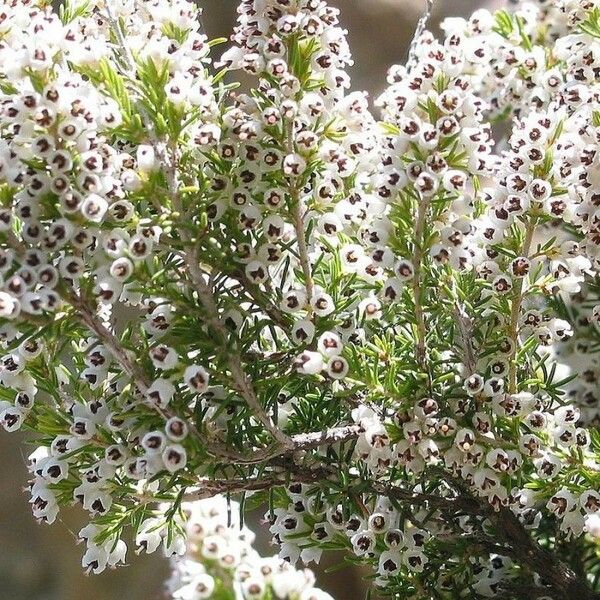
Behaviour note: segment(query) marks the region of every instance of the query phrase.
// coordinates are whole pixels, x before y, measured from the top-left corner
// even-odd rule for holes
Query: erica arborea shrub
[[[0,331],[2,339],[0,421],[7,431],[26,429],[37,446],[30,458],[32,511],[37,519],[52,524],[61,506],[80,502],[90,521],[79,535],[86,543],[82,567],[97,573],[126,561],[125,533],[133,532],[138,550],[176,556],[168,593],[178,600],[320,600],[330,598],[301,567],[333,549],[372,569],[372,597],[427,599],[480,598],[586,600],[600,597],[600,451],[598,381],[600,374],[600,99],[600,5],[597,0],[556,0],[444,21],[439,40],[420,23],[406,66],[391,67],[385,91],[375,101],[353,88],[346,69],[353,63],[337,11],[322,0],[242,0],[231,42],[205,38],[196,4],[182,0],[69,1],[56,13],[45,0],[11,0],[0,6]],[[262,506],[280,557],[261,558],[253,549],[243,513]]]

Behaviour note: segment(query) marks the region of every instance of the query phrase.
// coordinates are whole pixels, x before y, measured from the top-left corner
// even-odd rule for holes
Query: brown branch
[[[423,305],[423,291],[421,278],[422,274],[422,262],[424,258],[423,247],[425,242],[424,237],[427,213],[429,208],[429,201],[424,198],[417,198],[418,207],[415,225],[415,244],[413,256],[413,265],[414,271],[412,281],[412,288],[414,300],[414,311],[416,323],[417,335],[417,343],[416,354],[418,363],[421,368],[427,375],[429,384],[429,388],[431,388],[431,374],[427,357],[426,334],[427,330]]]
[[[251,491],[260,491],[269,490],[275,487],[285,485],[292,483],[317,483],[325,481],[332,475],[331,471],[320,469],[292,473],[288,472],[274,473],[260,477],[244,479],[225,479],[217,480],[203,479],[198,482],[198,490],[186,493],[182,498],[186,501],[193,501],[210,498],[220,494],[233,494]]]
[[[261,294],[256,285],[252,284],[244,272],[239,270],[231,271],[226,275],[237,281],[251,299],[254,304],[259,308],[278,326],[285,330],[289,327],[289,320],[283,312],[274,304],[270,300],[261,298]]]
[[[541,546],[530,534],[510,509],[504,508],[497,511],[492,508],[485,498],[475,498],[468,489],[466,483],[447,475],[446,480],[453,486],[465,503],[464,508],[474,517],[487,518],[493,526],[498,541],[508,546],[511,556],[523,566],[527,567],[533,572],[537,574],[552,587],[548,594],[564,600],[600,600],[600,595],[590,590],[584,577],[579,577],[570,566],[565,563],[555,554]]]
[[[226,354],[225,360],[231,375],[233,385],[256,417],[279,443],[285,448],[291,448],[290,438],[277,427],[258,399],[253,386],[242,367],[242,359],[238,351],[230,345],[227,345],[228,333],[226,326],[219,315],[212,291],[206,282],[195,250],[188,250],[184,256],[188,271],[200,301],[205,311],[207,324],[218,336]],[[181,234],[184,239],[188,235],[182,230]]]
[[[600,595],[589,589],[584,577],[580,577],[566,564],[559,559],[556,555],[540,546],[538,542],[534,540],[510,509],[502,509],[501,511],[488,513],[488,517],[495,527],[496,532],[500,540],[511,546],[520,563],[528,567],[550,585],[552,589],[550,595],[554,595],[562,600],[598,600]]]
[[[81,297],[72,292],[64,297],[76,311],[76,316],[83,325],[93,333],[123,370],[130,378],[140,394],[145,395],[149,389],[150,383],[144,372],[121,344],[117,337],[104,325],[97,315],[86,303]],[[167,409],[159,406],[155,403],[148,400],[144,403],[151,407],[166,420],[176,415]],[[201,438],[193,423],[191,429],[197,438]]]
[[[227,459],[239,465],[251,465],[263,463],[293,455],[299,452],[306,451],[317,448],[355,440],[360,435],[362,428],[358,425],[348,425],[305,434],[299,434],[291,437],[292,447],[287,449],[277,445],[250,452],[250,455],[239,452],[217,442],[211,443],[209,450],[216,456]]]
[[[117,337],[104,325],[97,315],[86,303],[81,297],[72,292],[63,297],[75,309],[78,320],[94,334],[123,370],[130,378],[137,389],[138,393],[144,396],[148,390],[150,383],[144,372],[121,344]],[[157,412],[165,421],[177,415],[168,408],[163,408],[148,399],[144,399],[144,404]],[[206,444],[196,426],[193,422],[187,421],[189,429],[198,440]]]
[[[476,500],[468,496],[458,495],[449,497],[438,494],[426,493],[418,493],[397,486],[382,482],[373,481],[369,483],[368,490],[387,497],[398,502],[402,502],[412,505],[418,505],[421,507],[427,504],[432,508],[438,509],[454,516],[458,514],[473,514],[479,509],[479,505]]]
[[[77,312],[77,317],[99,340],[107,349],[111,355],[131,379],[141,393],[145,394],[149,386],[149,382],[141,368],[131,357],[121,344],[114,334],[104,325],[97,315],[85,302],[81,297],[72,293],[67,295],[66,299],[73,307]]]
[[[518,326],[523,298],[523,292],[524,278],[520,278],[515,285],[514,295],[511,306],[509,337],[513,344],[513,349],[509,361],[509,393],[513,394],[517,392],[517,373],[516,356],[518,349],[518,336],[519,330]],[[536,222],[536,217],[530,217],[526,225],[524,242],[521,251],[521,256],[528,257],[530,253]]]
[[[471,376],[476,372],[477,360],[475,356],[472,342],[473,336],[473,323],[463,308],[457,303],[455,306],[455,310],[456,324],[458,331],[461,345],[464,353],[463,362],[467,370],[467,376]]]
[[[292,443],[289,437],[277,427],[258,399],[252,383],[242,367],[242,358],[237,349],[228,344],[229,337],[226,325],[220,316],[211,287],[206,281],[201,267],[196,245],[185,225],[179,228],[180,236],[186,247],[184,251],[184,261],[191,281],[196,291],[199,300],[206,314],[205,318],[208,325],[219,338],[219,342],[226,356],[226,363],[231,375],[233,385],[256,417],[279,444],[286,448],[292,448]],[[167,176],[172,207],[178,213],[182,213],[182,204],[179,192],[179,184],[177,174],[177,156],[174,148],[170,148],[170,156],[162,156],[167,167]]]

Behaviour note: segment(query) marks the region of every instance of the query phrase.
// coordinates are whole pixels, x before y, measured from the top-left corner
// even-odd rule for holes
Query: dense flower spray
[[[594,599],[600,595],[600,445],[599,424],[600,260],[600,4],[595,0],[563,0],[517,5],[512,12],[478,10],[468,19],[446,19],[439,40],[426,30],[419,34],[407,65],[390,68],[387,88],[375,102],[350,87],[351,54],[336,10],[321,0],[242,0],[230,47],[222,52],[202,32],[199,9],[188,0],[69,1],[56,13],[45,0],[11,0],[0,5],[0,422],[6,431],[29,430],[38,446],[30,458],[32,511],[38,520],[52,524],[62,504],[81,503],[91,520],[79,535],[86,543],[82,566],[97,573],[126,561],[125,531],[133,529],[138,553],[162,550],[176,566],[168,591],[178,600],[208,598],[318,600],[329,596],[314,587],[312,575],[280,561],[318,561],[323,551],[343,550],[349,561],[371,566],[375,593],[394,598],[509,598]],[[261,559],[251,548],[252,534],[242,526],[245,507],[263,507],[281,558]]]
[[[270,598],[274,600],[333,600],[330,595],[314,587],[314,575],[308,569],[298,570],[287,562],[277,557],[262,558],[251,546],[255,536],[239,519],[239,504],[220,496],[182,505],[181,528],[186,538],[186,554],[181,558],[177,557],[172,560],[173,573],[166,586],[174,600],[200,600],[212,598],[228,598],[255,600]]]

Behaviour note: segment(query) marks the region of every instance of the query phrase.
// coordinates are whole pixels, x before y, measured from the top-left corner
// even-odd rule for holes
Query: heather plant
[[[600,3],[596,0],[556,0],[444,21],[439,40],[420,22],[406,65],[390,68],[385,91],[375,101],[350,86],[351,54],[337,12],[323,0],[241,0],[231,41],[206,39],[197,5],[185,0],[70,0],[56,12],[45,0],[7,0],[0,5],[0,384],[0,422],[6,431],[27,430],[36,448],[30,458],[32,512],[37,520],[52,524],[62,506],[80,502],[90,519],[79,535],[86,544],[82,567],[94,574],[126,562],[126,535],[133,534],[138,553],[162,550],[175,566],[167,591],[176,600],[325,600],[311,573],[292,566],[319,560],[323,551],[343,551],[346,561],[371,568],[371,597],[428,599],[477,598],[588,600],[600,598],[600,285]],[[280,557],[262,558],[253,550],[243,516],[256,507],[264,512]]]

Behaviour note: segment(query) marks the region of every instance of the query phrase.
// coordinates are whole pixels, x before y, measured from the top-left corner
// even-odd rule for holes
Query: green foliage
[[[68,24],[79,18],[87,16],[92,11],[92,3],[88,0],[68,0],[59,6],[59,16],[63,24]]]
[[[579,24],[581,31],[596,38],[600,38],[600,7],[594,7],[588,14],[586,20]]]

